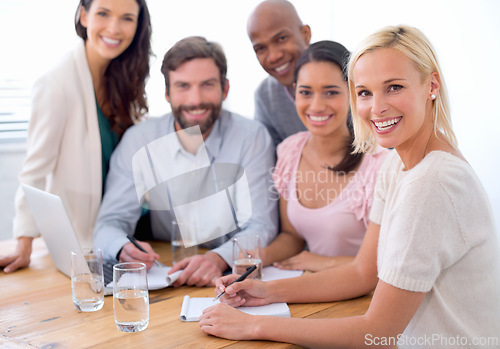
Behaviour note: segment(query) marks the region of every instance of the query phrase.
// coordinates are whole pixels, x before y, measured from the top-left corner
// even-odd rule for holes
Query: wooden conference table
[[[123,333],[115,327],[112,298],[107,295],[103,308],[99,311],[87,313],[77,311],[72,304],[70,279],[56,270],[51,260],[43,240],[35,238],[30,267],[11,274],[0,273],[1,294],[0,299],[0,347],[7,348],[148,348],[298,348],[292,344],[261,341],[241,342],[222,339],[206,335],[200,330],[197,322],[181,322],[180,313],[183,297],[187,294],[194,297],[206,297],[215,295],[213,287],[200,288],[187,286],[150,291],[150,320],[148,328],[144,331],[136,333]],[[292,317],[309,318],[343,317],[363,314],[368,307],[371,297],[367,296],[347,301],[311,304],[289,304]],[[160,254],[163,264],[171,265],[169,244],[156,242],[152,246]],[[0,241],[0,255],[11,253],[15,247],[15,240]]]

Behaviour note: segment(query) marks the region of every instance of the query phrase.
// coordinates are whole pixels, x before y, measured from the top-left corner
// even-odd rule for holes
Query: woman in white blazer
[[[144,0],[80,0],[75,17],[75,29],[82,40],[73,51],[66,55],[59,64],[40,78],[35,84],[32,92],[31,117],[28,131],[27,154],[18,181],[59,195],[62,199],[82,247],[92,247],[92,235],[102,196],[111,153],[126,129],[140,119],[147,111],[145,83],[149,70],[151,27],[149,11]],[[29,265],[33,238],[40,235],[22,191],[19,187],[15,200],[14,236],[18,239],[16,251],[10,255],[0,257],[0,264],[6,273]]]

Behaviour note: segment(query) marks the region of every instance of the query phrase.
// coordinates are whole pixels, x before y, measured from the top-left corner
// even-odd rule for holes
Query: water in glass
[[[126,332],[137,332],[146,329],[149,323],[149,306],[148,291],[144,290],[124,290],[118,292],[113,295],[113,302],[115,318],[115,323],[119,330]]]

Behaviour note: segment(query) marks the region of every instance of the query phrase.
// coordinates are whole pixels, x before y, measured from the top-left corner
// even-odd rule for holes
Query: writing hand
[[[154,260],[159,258],[159,256],[153,249],[150,244],[142,241],[137,241],[141,246],[147,253],[141,251],[131,243],[126,243],[123,247],[119,257],[119,262],[140,262],[145,263],[148,270],[154,265]]]
[[[259,280],[249,279],[239,282],[233,283],[240,276],[236,274],[232,274],[224,277],[218,278],[215,282],[215,294],[218,295],[224,291],[227,293],[219,298],[220,302],[236,307],[244,305],[247,306],[259,306],[268,304],[272,302],[269,296],[269,292],[267,288],[267,284]]]

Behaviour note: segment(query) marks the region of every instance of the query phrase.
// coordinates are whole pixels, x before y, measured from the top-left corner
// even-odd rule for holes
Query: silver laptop
[[[69,277],[71,277],[71,250],[82,250],[63,203],[59,196],[44,191],[25,184],[21,184],[31,211],[42,237],[46,244],[52,259],[57,269]],[[113,279],[113,267],[114,261],[103,261],[104,295],[112,295],[113,291],[112,283]],[[150,289],[156,289],[154,285],[158,278],[163,276],[164,271],[153,277],[147,279],[149,283],[151,280]],[[161,288],[168,286],[162,284]],[[168,282],[173,283],[175,280]]]
[[[57,269],[67,276],[71,278],[71,250],[81,250],[81,247],[61,198],[58,196],[28,185],[21,184],[31,211],[41,235],[45,242],[53,262]],[[104,295],[112,295],[112,287],[106,286],[112,282],[112,268],[114,263],[106,261],[103,265],[104,280],[105,284]]]
[[[42,237],[46,244],[53,262],[57,269],[69,277],[71,276],[71,250],[82,250],[62,201],[58,196],[28,185],[21,184],[31,211]]]

